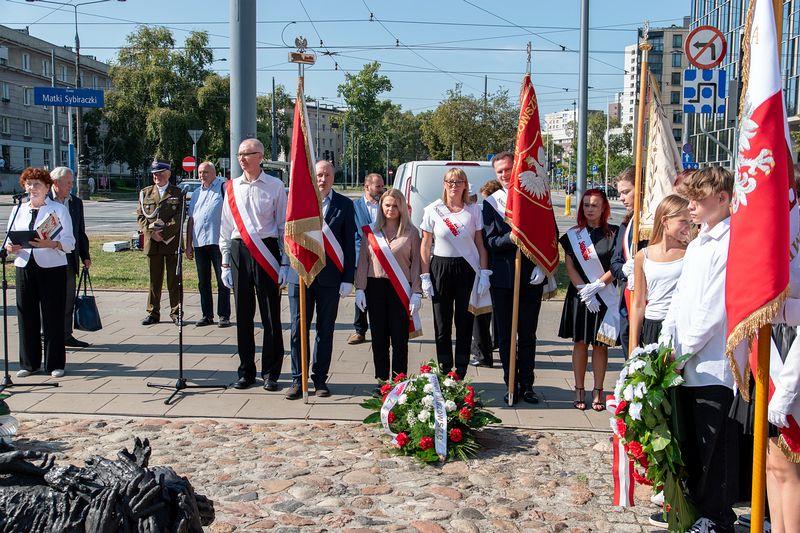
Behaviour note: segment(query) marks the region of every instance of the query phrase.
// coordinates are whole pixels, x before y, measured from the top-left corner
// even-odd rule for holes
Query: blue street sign
[[[597,174],[598,172],[598,165],[594,164],[593,164],[591,168],[592,175],[593,174]]]
[[[692,154],[690,153],[683,153],[682,156],[682,163],[684,163],[684,164],[693,162]]]
[[[685,69],[683,73],[683,113],[725,113],[725,101],[727,94],[727,84],[726,71],[720,69],[714,70]]]
[[[561,175],[562,177],[562,169],[560,168],[559,167],[556,171],[556,176],[560,177]]]
[[[488,153],[487,156],[487,161],[492,161],[493,157],[494,157],[494,153]]]
[[[699,163],[695,162],[684,162],[683,165],[684,170],[698,170],[699,168]]]
[[[692,145],[689,143],[684,143],[682,147],[682,153],[687,154],[691,154],[692,152]]]
[[[96,89],[86,89],[43,87],[34,87],[34,101],[35,105],[100,108],[104,107],[104,94],[102,90]]]

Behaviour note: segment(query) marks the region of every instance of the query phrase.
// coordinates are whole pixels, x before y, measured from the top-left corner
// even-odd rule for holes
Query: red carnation
[[[648,485],[652,485],[652,481],[649,480],[644,477],[638,472],[634,469],[633,470],[633,476],[635,481],[641,484]]]
[[[388,414],[388,421],[390,424],[394,422],[396,418],[396,416],[391,410]]]
[[[619,418],[618,418],[616,422],[617,426],[617,430],[620,437],[624,439],[626,432],[627,428],[625,423],[623,419]]]
[[[638,458],[638,462],[640,463],[643,468],[647,469],[649,468],[649,464],[645,455],[643,453],[642,456]]]
[[[432,438],[428,436],[427,436],[420,438],[419,445],[420,449],[425,450],[433,447],[434,446],[434,442]]]
[[[628,449],[629,453],[636,459],[639,460],[644,457],[644,454],[642,446],[638,441],[634,441],[629,444]]]
[[[469,395],[464,398],[464,403],[470,407],[475,407],[475,403],[473,397],[474,396]]]
[[[408,436],[403,432],[399,432],[396,437],[396,441],[399,447],[403,447],[407,444],[408,444],[410,440]]]
[[[466,385],[465,388],[467,389],[468,393],[468,395],[473,396],[475,395],[474,387],[470,385]]]
[[[398,373],[394,379],[395,384],[396,383],[399,383],[407,378],[405,373],[400,373],[399,375]]]
[[[463,436],[461,430],[458,428],[453,428],[449,433],[449,437],[452,442],[459,442],[462,440]]]
[[[628,404],[626,400],[622,400],[618,405],[615,411],[615,414],[618,415],[624,411]]]
[[[421,366],[420,367],[420,373],[430,373],[432,370],[431,366],[427,365],[423,365]]]
[[[465,421],[469,421],[471,419],[472,415],[472,414],[468,407],[463,407],[459,412],[459,418]]]
[[[447,376],[457,381],[458,381],[461,379],[458,374],[454,371],[452,371],[448,373]]]
[[[383,385],[382,385],[380,389],[380,393],[381,395],[385,395],[389,393],[393,388],[392,384],[387,383]]]
[[[385,402],[388,396],[388,394],[387,394],[382,397],[382,403],[386,403]]]

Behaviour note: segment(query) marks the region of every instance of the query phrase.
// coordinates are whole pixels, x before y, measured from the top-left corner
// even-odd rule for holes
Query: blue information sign
[[[104,107],[104,92],[98,89],[39,87],[34,87],[34,103],[37,105],[100,108]]]

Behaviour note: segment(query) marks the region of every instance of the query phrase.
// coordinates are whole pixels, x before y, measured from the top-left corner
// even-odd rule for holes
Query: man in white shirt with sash
[[[263,172],[260,165],[264,152],[263,144],[256,139],[246,139],[240,144],[237,156],[244,175],[227,183],[221,218],[219,244],[222,257],[222,279],[224,284],[234,291],[238,350],[240,361],[238,372],[239,379],[233,386],[238,389],[246,389],[256,382],[254,324],[255,307],[257,302],[263,328],[261,371],[265,390],[277,391],[284,350],[280,314],[280,286],[283,281],[279,277],[287,198],[282,181]]]

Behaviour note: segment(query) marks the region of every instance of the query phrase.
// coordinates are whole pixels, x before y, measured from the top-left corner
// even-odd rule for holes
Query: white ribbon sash
[[[507,201],[507,192],[505,189],[501,188],[488,197],[483,200],[494,208],[503,220],[505,220],[506,207]]]
[[[235,225],[249,251],[263,269],[273,280],[277,285],[279,265],[276,259],[260,238],[252,238],[247,228],[252,228],[256,227],[246,209],[240,210],[238,205],[245,205],[245,202],[241,195],[239,188],[234,186],[234,180],[228,181],[228,193],[227,197]]]
[[[326,222],[323,221],[322,230],[324,246],[327,256],[332,260],[334,264],[340,272],[343,272],[343,263],[344,257],[342,248],[336,237]]]
[[[372,225],[364,225],[362,230],[367,238],[370,248],[378,259],[400,300],[409,315],[409,338],[414,338],[422,335],[422,328],[418,310],[412,315],[410,311],[411,285],[396,259],[385,237],[381,231],[373,231]]]
[[[599,259],[589,233],[586,228],[572,227],[567,233],[578,266],[588,280],[596,280],[602,277],[605,272]],[[597,294],[606,307],[602,322],[596,336],[596,340],[613,347],[618,340],[620,318],[619,313],[619,296],[613,284],[608,284]]]
[[[395,385],[385,399],[381,408],[380,413],[381,422],[385,433],[389,434],[392,438],[392,444],[397,445],[397,434],[392,431],[389,424],[388,416],[392,409],[397,403],[401,395],[402,395],[410,380],[405,380]]]
[[[475,276],[469,302],[469,311],[476,316],[490,312],[492,308],[491,297],[489,291],[480,296],[477,290],[480,274],[480,256],[474,240],[474,235],[468,235],[465,226],[450,216],[452,214],[447,207],[441,200],[437,200],[432,206],[431,213],[436,218],[451,231],[445,238],[469,264],[475,272]]]

